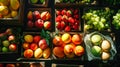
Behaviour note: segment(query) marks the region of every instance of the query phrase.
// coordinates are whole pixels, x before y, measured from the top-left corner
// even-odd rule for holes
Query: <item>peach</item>
[[[63,58],[65,55],[62,47],[54,47],[53,49],[53,53],[56,57],[61,58]]]
[[[26,49],[24,52],[24,57],[27,58],[31,58],[33,55],[33,51],[30,49]]]
[[[68,33],[64,33],[62,36],[62,41],[65,43],[70,43],[71,41],[71,35]]]
[[[77,45],[80,45],[82,42],[82,36],[78,34],[74,34],[72,37],[72,42]]]
[[[56,46],[62,46],[63,42],[60,36],[55,36],[53,39],[53,44]]]
[[[74,50],[75,55],[80,56],[84,54],[84,48],[83,47],[79,45],[80,46],[76,46]]]

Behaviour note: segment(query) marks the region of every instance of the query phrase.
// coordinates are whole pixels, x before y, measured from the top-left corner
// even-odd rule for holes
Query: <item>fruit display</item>
[[[120,1],[118,0],[101,0],[102,4],[105,5],[115,5],[113,6],[117,5],[116,6],[120,5]]]
[[[118,10],[118,11],[113,17],[112,23],[115,29],[119,30],[120,28],[120,19],[119,21],[120,15],[120,10]]]
[[[88,5],[89,4],[93,5],[97,4],[97,1],[95,0],[55,0],[56,5],[57,4],[62,4],[60,3],[65,4],[77,4],[84,5],[82,4]]]
[[[93,32],[89,34],[86,34],[85,38],[84,39],[84,43],[85,41],[86,49],[89,62],[90,61],[95,59],[99,59],[105,61],[112,60],[116,54],[117,53],[114,42],[113,41],[110,36],[103,35],[102,33],[97,32]]]
[[[83,40],[82,34],[76,33],[72,34],[68,33],[64,33],[62,34],[56,35],[54,36],[52,41],[53,43],[53,51],[52,49],[53,53],[54,56],[52,57],[55,59],[65,59],[69,58],[68,59],[72,58],[76,59],[74,58],[81,58],[81,60],[83,55],[84,55],[85,50],[83,46],[83,42],[82,44]]]
[[[22,51],[23,53],[22,54],[24,58],[29,59],[41,59],[39,58],[49,59],[51,54],[50,41],[50,36],[46,31],[42,31],[40,35],[40,33],[30,32],[24,32],[23,35],[24,35],[23,38],[22,49],[23,47]]]
[[[28,3],[34,6],[47,7],[48,5],[48,0],[28,0]]]
[[[20,33],[20,29],[8,28],[3,29],[5,28],[1,29],[0,36],[0,45],[1,43],[0,47],[1,49],[0,50],[0,54],[14,53],[18,51],[18,47],[19,43],[20,34],[17,34]],[[17,31],[18,33],[16,33]]]
[[[27,18],[27,22],[25,18],[25,21],[28,28],[36,28],[40,29],[51,30],[52,29],[52,25],[51,16],[50,9],[42,8],[44,9],[30,9],[28,10],[26,18]]]
[[[61,31],[67,32],[74,31],[80,31],[81,29],[81,22],[79,9],[75,8],[77,9],[69,8],[71,9],[62,8],[64,9],[56,9],[55,12],[56,17],[55,18],[55,24],[56,30]]]
[[[21,0],[0,0],[0,19],[12,18],[13,19],[18,18],[20,9],[20,4],[21,6],[20,1]]]
[[[114,10],[109,8],[110,7],[104,7],[104,9],[102,8],[103,9],[95,8],[89,8],[89,9],[85,11],[84,15],[82,17],[84,20],[85,24],[84,29],[87,30],[94,30],[101,31],[110,30],[111,28],[110,29],[111,20],[108,18],[111,18],[112,14],[113,16]]]

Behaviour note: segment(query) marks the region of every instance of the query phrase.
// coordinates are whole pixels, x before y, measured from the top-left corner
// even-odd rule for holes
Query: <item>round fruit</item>
[[[64,46],[64,51],[65,55],[69,55],[75,52],[74,51],[75,46],[72,44],[68,44]]]
[[[80,56],[84,54],[84,48],[81,46],[76,46],[74,50],[75,55]]]
[[[2,43],[4,47],[8,47],[10,44],[11,43],[7,40],[4,40]]]
[[[24,52],[24,57],[27,58],[31,58],[33,55],[33,51],[30,49],[26,49]]]
[[[24,40],[29,43],[33,42],[33,36],[28,34],[29,35],[26,35],[24,36]]]
[[[53,44],[56,46],[62,46],[63,42],[60,36],[55,36],[53,39]]]
[[[16,11],[11,11],[11,15],[13,18],[17,16],[18,14],[18,12]]]
[[[43,56],[45,59],[49,58],[49,57],[51,53],[49,46],[48,48],[46,48],[43,52]]]
[[[64,33],[62,36],[62,41],[65,43],[70,43],[71,41],[71,35],[68,33]]]
[[[41,39],[43,40],[40,40],[38,46],[39,44],[39,47],[43,50],[47,48],[48,46],[47,41],[45,39]]]
[[[111,45],[109,41],[107,40],[103,40],[102,44],[101,45],[102,50],[104,51],[108,51],[111,47]]]
[[[15,67],[15,65],[13,64],[6,64],[6,67]]]
[[[99,57],[101,55],[102,49],[98,46],[93,46],[91,50],[91,52],[94,56]]]
[[[16,44],[10,44],[9,46],[9,50],[12,51],[16,51],[17,49],[17,48]]]
[[[42,57],[43,53],[42,49],[41,48],[37,48],[34,52],[34,57],[38,59],[41,57]]]
[[[24,49],[29,49],[29,43],[25,43],[27,42],[23,43],[23,45],[22,45]]]
[[[56,57],[61,58],[63,58],[65,55],[63,49],[64,48],[58,47],[54,47],[53,49],[53,53]]]
[[[78,45],[82,43],[82,36],[78,34],[74,34],[72,37],[72,42],[77,45]]]
[[[10,35],[8,38],[9,41],[15,40],[15,36],[14,35]]]
[[[8,48],[7,47],[3,47],[2,50],[2,52],[8,52]]]
[[[41,37],[39,35],[35,35],[37,36],[34,36],[33,40],[36,44],[37,43],[40,41]]]
[[[108,60],[110,57],[110,53],[104,52],[103,52],[101,57],[103,61],[104,60]]]
[[[39,47],[38,46],[36,43],[32,43],[30,46],[30,49],[35,50]]]
[[[102,37],[100,35],[96,34],[95,34],[91,36],[91,42],[95,45],[100,45],[100,44],[102,41]]]
[[[74,55],[76,54],[72,53],[65,56],[68,58],[72,58],[76,56]]]

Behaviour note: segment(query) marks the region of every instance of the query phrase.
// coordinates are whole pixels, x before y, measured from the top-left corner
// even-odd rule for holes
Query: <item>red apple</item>
[[[64,8],[61,12],[62,15],[66,15],[66,10]]]
[[[33,12],[31,11],[29,11],[27,15],[27,19],[32,20],[33,18]]]
[[[61,21],[61,30],[63,30],[64,29],[66,24],[65,23],[64,21]]]
[[[44,24],[44,28],[48,30],[49,29],[51,28],[51,22],[49,21],[45,21]]]
[[[37,36],[34,36],[33,40],[36,44],[37,43],[40,41],[41,37],[39,35],[35,35]]]
[[[12,51],[16,51],[17,49],[17,48],[16,44],[10,44],[9,46],[9,50]]]
[[[29,58],[33,57],[33,50],[29,49],[26,49],[24,52],[24,56],[25,58]]]
[[[75,22],[74,18],[70,17],[69,16],[68,21],[69,23],[74,24]]]
[[[66,26],[65,29],[66,32],[68,32],[72,29],[71,28],[70,26]]]
[[[40,19],[39,19],[35,22],[35,26],[38,28],[42,28],[44,25],[44,21]]]
[[[36,20],[41,18],[40,15],[39,11],[34,11],[33,14]]]
[[[41,19],[44,20],[49,20],[51,18],[51,14],[47,11],[45,11],[41,13]]]
[[[56,19],[55,17],[56,22],[61,22],[62,18],[61,14],[60,16],[59,14],[57,17],[56,15]]]
[[[60,15],[61,13],[61,11],[60,10],[56,10],[56,15]]]
[[[15,67],[15,64],[6,64],[6,67]]]
[[[35,25],[34,24],[30,19],[27,23],[27,26],[31,28]]]
[[[72,11],[71,10],[67,10],[66,14],[68,17],[72,16]]]
[[[39,47],[44,50],[45,49],[49,46],[48,45],[45,39],[43,39],[39,41]]]
[[[32,43],[30,46],[30,49],[35,50],[39,47],[38,46],[36,43]]]
[[[63,15],[62,18],[62,19],[64,22],[68,22],[68,16],[67,15]]]
[[[23,43],[22,47],[25,49],[29,49],[29,43]]]
[[[59,31],[61,28],[61,22],[56,22],[56,27]]]
[[[14,35],[10,35],[8,38],[9,41],[15,40],[15,36]]]

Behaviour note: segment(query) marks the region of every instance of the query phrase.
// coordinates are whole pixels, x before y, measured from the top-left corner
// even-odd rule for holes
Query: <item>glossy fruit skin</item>
[[[65,29],[66,33],[67,32],[71,31],[71,27],[70,26],[66,26]]]
[[[25,49],[29,49],[29,45],[31,44],[24,42],[26,43],[23,43],[22,47]]]
[[[85,52],[83,47],[79,45],[80,46],[76,46],[74,50],[75,55],[80,56],[82,56],[84,53]]]
[[[53,39],[53,44],[56,46],[62,46],[63,44],[63,42],[60,36],[55,36]]]
[[[33,57],[33,51],[30,49],[26,49],[24,52],[24,56],[25,58],[29,58]]]
[[[34,17],[36,20],[42,18],[40,16],[40,12],[38,11],[34,11],[33,13]]]
[[[2,47],[2,52],[6,52],[4,53],[8,52],[8,48],[6,47]]]
[[[56,57],[61,58],[63,58],[65,55],[62,47],[54,47],[53,49],[53,53]]]
[[[34,51],[35,50],[39,47],[38,46],[36,43],[32,43],[30,46],[30,49]]]
[[[40,41],[41,37],[42,36],[37,35],[35,36],[34,36],[33,40],[36,44],[37,43]]]
[[[72,42],[76,45],[80,45],[82,42],[82,36],[79,34],[74,34],[72,37]]]
[[[71,35],[68,33],[64,33],[61,38],[62,38],[62,41],[67,44],[68,43],[72,42],[71,41]]]
[[[41,19],[45,21],[45,20],[49,20],[51,18],[51,14],[47,11],[45,11],[41,13]]]
[[[43,57],[46,59],[50,57],[51,53],[51,51],[49,47],[47,48],[43,51]]]
[[[41,48],[37,48],[34,52],[34,57],[38,59],[41,57],[42,57],[43,53],[43,50]]]
[[[36,27],[41,29],[41,27],[42,29],[44,25],[44,21],[42,19],[38,19],[35,23],[35,25]]]
[[[49,21],[45,21],[44,23],[44,27],[47,31],[48,30],[51,28],[51,22]]]
[[[14,35],[10,35],[8,38],[9,41],[15,40],[15,36]]]
[[[48,46],[48,45],[45,39],[41,39],[39,42],[39,44],[38,44],[41,49],[43,50],[47,48]]]
[[[17,49],[17,45],[15,44],[10,44],[9,46],[9,50],[12,51],[16,51]]]
[[[24,40],[29,43],[33,42],[33,36],[28,34],[29,35],[26,35],[24,36]]]

